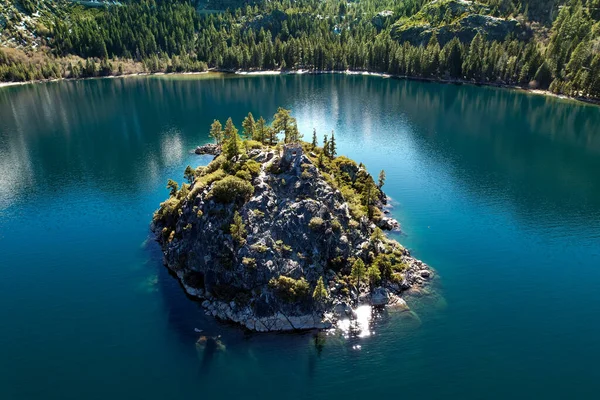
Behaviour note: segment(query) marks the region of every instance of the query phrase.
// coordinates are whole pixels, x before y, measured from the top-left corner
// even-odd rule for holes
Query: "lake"
[[[1,88],[0,98],[0,399],[11,399],[322,398],[410,397],[480,399],[531,398],[596,398],[599,387],[600,327],[600,181],[600,108],[559,99],[487,87],[444,85],[365,76],[208,76],[198,75],[74,81]],[[238,127],[247,112],[270,119],[279,105],[291,109],[308,141],[315,127],[320,140],[334,129],[339,152],[365,164],[371,173],[387,171],[385,190],[394,200],[393,216],[400,221],[403,233],[393,236],[438,272],[434,289],[442,301],[415,298],[408,301],[420,317],[420,325],[387,314],[379,315],[368,338],[329,337],[321,348],[310,334],[249,334],[205,316],[198,304],[190,300],[162,265],[160,249],[148,234],[152,213],[169,194],[165,186],[169,177],[183,182],[184,166],[206,164],[210,158],[189,153],[199,144],[207,143],[211,121],[231,116]],[[226,352],[196,352],[197,328],[222,337]]]

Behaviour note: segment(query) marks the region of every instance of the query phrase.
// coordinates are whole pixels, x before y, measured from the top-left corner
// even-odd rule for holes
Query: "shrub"
[[[256,259],[247,257],[243,257],[242,262],[242,264],[251,269],[255,269],[256,267]]]
[[[206,174],[214,172],[222,168],[224,164],[227,160],[225,156],[223,155],[219,155],[204,168],[203,173],[207,173]]]
[[[226,172],[221,169],[212,172],[205,175],[204,175],[196,180],[194,184],[195,187],[200,184],[202,186],[208,186],[215,182],[220,180],[224,178],[227,176]]]
[[[333,219],[331,223],[331,225],[332,229],[336,232],[339,232],[341,229],[341,224],[337,219]]]
[[[321,229],[324,223],[323,219],[319,217],[313,217],[309,222],[309,228],[313,230],[317,230]]]
[[[226,203],[241,200],[246,200],[250,198],[254,192],[254,187],[248,182],[235,176],[228,176],[223,179],[215,182],[209,194],[214,197],[216,201]]]
[[[262,253],[266,252],[268,249],[269,248],[265,245],[261,243],[257,243],[253,245],[252,244],[251,249],[254,251],[258,251],[256,252]]]
[[[251,175],[248,171],[244,170],[240,170],[234,175],[237,177],[246,181],[250,181],[252,180],[252,176]]]
[[[261,168],[261,167],[260,163],[259,163],[254,160],[249,160],[244,164],[243,169],[244,169],[249,172],[252,176],[258,176],[260,172]]]
[[[275,291],[279,297],[288,302],[295,302],[307,297],[310,291],[310,287],[307,281],[302,277],[297,280],[290,277],[280,276],[277,278],[272,278],[269,282],[269,287]]]
[[[261,211],[257,209],[253,209],[255,210],[252,210],[253,215],[258,218],[263,218],[265,214]]]
[[[175,197],[171,197],[160,204],[160,208],[155,212],[153,217],[154,221],[160,221],[164,223],[167,219],[176,215],[181,208],[181,200]]]
[[[263,147],[262,143],[258,141],[254,140],[247,140],[244,142],[247,149],[258,149]]]
[[[301,179],[308,180],[312,178],[313,176],[310,172],[306,171],[303,171],[301,174]]]

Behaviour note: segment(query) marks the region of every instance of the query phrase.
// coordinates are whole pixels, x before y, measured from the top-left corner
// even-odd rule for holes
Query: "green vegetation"
[[[319,217],[313,217],[309,222],[309,227],[313,230],[319,230],[323,227],[324,223],[323,219]]]
[[[328,296],[328,293],[326,289],[324,284],[323,277],[319,277],[315,288],[313,292],[313,299],[317,301],[317,302],[321,302],[325,300]]]
[[[245,240],[246,234],[245,225],[243,224],[241,215],[236,211],[234,212],[233,222],[230,226],[230,231],[231,235],[235,242],[242,246],[246,243],[246,238]]]
[[[197,13],[194,2],[183,0],[133,0],[120,6],[88,8],[64,2],[9,0],[3,14],[7,16],[0,37],[0,45],[25,46],[27,51],[0,50],[0,80],[24,80],[69,77],[103,76],[128,71],[168,72],[201,71],[211,68],[226,69],[299,69],[372,71],[420,78],[461,80],[549,89],[554,93],[600,98],[600,0],[482,0],[468,4],[454,0],[427,1],[423,0],[367,0],[342,4],[336,0],[313,0],[256,2],[252,5],[233,0],[227,3],[228,10],[217,13]],[[283,118],[275,126],[276,132],[267,132],[259,120],[244,126],[244,137],[256,136],[262,142],[266,136],[285,130],[287,140],[297,141],[295,127]],[[34,21],[20,28],[26,16]]]
[[[217,218],[219,234],[230,234],[235,248],[241,249],[246,246],[255,253],[256,259],[245,253],[238,258],[234,255],[226,254],[219,256],[219,264],[230,271],[240,263],[248,270],[256,270],[259,260],[264,261],[258,254],[266,253],[270,256],[281,256],[303,261],[311,256],[300,252],[276,237],[248,244],[246,226],[266,217],[265,211],[254,209],[242,212],[241,208],[254,194],[253,178],[261,174],[264,164],[252,159],[248,149],[258,148],[275,153],[270,164],[273,168],[263,181],[273,185],[287,186],[285,179],[275,175],[286,172],[280,170],[278,159],[283,144],[293,140],[303,147],[303,155],[309,159],[300,163],[302,179],[324,179],[333,189],[338,189],[349,208],[351,220],[326,213],[309,219],[308,226],[313,231],[339,237],[353,233],[354,229],[370,233],[359,250],[361,255],[342,256],[339,247],[328,255],[323,267],[335,271],[334,283],[340,284],[339,293],[349,295],[352,282],[358,289],[373,288],[386,283],[402,283],[407,266],[403,258],[405,252],[396,242],[388,240],[380,228],[369,228],[381,218],[380,210],[385,173],[381,171],[377,185],[364,166],[344,156],[336,156],[335,134],[325,138],[323,147],[316,146],[316,131],[313,131],[313,143],[300,142],[295,131],[297,124],[290,111],[279,108],[273,118],[275,126],[261,126],[262,116],[257,122],[250,113],[244,120],[244,139],[241,138],[231,118],[227,120],[224,130],[218,120],[211,124],[209,135],[221,143],[222,153],[213,159],[207,166],[194,169],[190,166],[186,167],[184,177],[187,182],[179,184],[173,180],[168,180],[169,197],[154,214],[154,222],[164,244],[179,241],[196,234],[204,218]],[[314,299],[315,305],[324,303],[329,295],[322,276],[316,281],[307,282],[304,278],[294,279],[288,276],[280,276],[269,281],[269,286],[275,295],[291,303]],[[262,129],[271,132],[265,136],[258,133]],[[184,223],[178,224],[185,214]],[[248,218],[245,224],[243,214]]]
[[[307,281],[302,277],[299,279],[295,279],[285,276],[280,276],[277,278],[272,278],[269,282],[269,286],[279,297],[288,302],[296,302],[307,298],[310,292],[310,287]]]
[[[365,264],[362,259],[358,258],[354,263],[352,266],[351,272],[351,276],[355,281],[358,287],[360,287],[361,282],[362,283],[366,273],[366,269]]]
[[[224,203],[235,201],[241,201],[248,200],[252,195],[254,191],[252,184],[235,176],[227,176],[224,178],[214,183],[209,194],[213,196],[216,201]]]

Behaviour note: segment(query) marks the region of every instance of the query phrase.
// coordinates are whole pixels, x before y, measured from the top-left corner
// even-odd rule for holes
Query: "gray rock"
[[[388,290],[385,288],[381,287],[377,287],[372,291],[371,296],[371,305],[376,306],[382,306],[388,304],[390,296]]]
[[[204,144],[206,145],[199,146],[196,148],[194,152],[199,155],[207,155],[205,154],[217,156],[221,153],[221,147],[220,145],[212,144]]]
[[[175,272],[188,294],[205,300],[202,304],[210,315],[238,323],[251,330],[260,331],[282,331],[327,328],[338,318],[343,318],[351,312],[349,305],[358,301],[381,305],[387,304],[390,298],[388,289],[378,288],[370,295],[364,291],[358,291],[340,278],[352,268],[348,260],[359,257],[368,260],[373,249],[370,239],[375,227],[366,217],[357,222],[351,219],[349,209],[340,192],[329,185],[298,146],[286,146],[281,154],[272,149],[249,153],[262,167],[252,183],[255,193],[245,202],[221,204],[209,196],[211,186],[204,188],[193,198],[184,199],[180,205],[180,211],[163,220],[154,222],[152,228],[162,246],[165,265]],[[269,282],[281,276],[307,280],[309,288],[305,297],[288,300]],[[417,272],[427,268],[418,263],[403,250],[403,261],[409,266],[402,284],[395,286],[398,292],[411,288],[422,276]],[[236,210],[241,216],[247,232],[244,243],[235,242],[228,230]],[[317,281],[323,276],[328,299],[317,304],[311,296]],[[387,238],[376,244],[376,251],[385,254],[402,247],[396,242]],[[349,177],[358,177],[359,168],[350,162],[342,167]],[[163,228],[177,233],[170,242],[162,233]],[[318,226],[309,226],[312,219],[322,220]],[[302,177],[303,171],[311,171],[311,178]]]

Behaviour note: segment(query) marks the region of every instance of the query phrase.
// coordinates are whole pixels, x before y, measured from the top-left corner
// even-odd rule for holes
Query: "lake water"
[[[3,88],[0,96],[0,399],[332,398],[398,397],[484,399],[527,398],[595,398],[600,388],[600,303],[597,299],[600,287],[600,108],[551,98],[489,88],[443,85],[361,76],[322,75],[316,76],[204,77],[157,77],[77,81]],[[335,129],[339,152],[364,163],[371,172],[387,171],[386,192],[397,202],[392,214],[400,221],[404,232],[396,238],[439,272],[437,291],[446,301],[409,300],[421,319],[420,327],[388,314],[378,319],[370,337],[347,339],[332,337],[318,350],[311,334],[248,335],[235,327],[215,322],[187,297],[162,265],[160,249],[150,238],[148,227],[153,212],[168,195],[167,178],[182,180],[184,166],[206,163],[208,158],[189,154],[192,148],[207,141],[211,120],[233,117],[238,126],[247,111],[270,118],[279,106],[291,108],[308,140],[315,126],[320,138]],[[195,327],[224,338],[226,352],[197,353]]]

